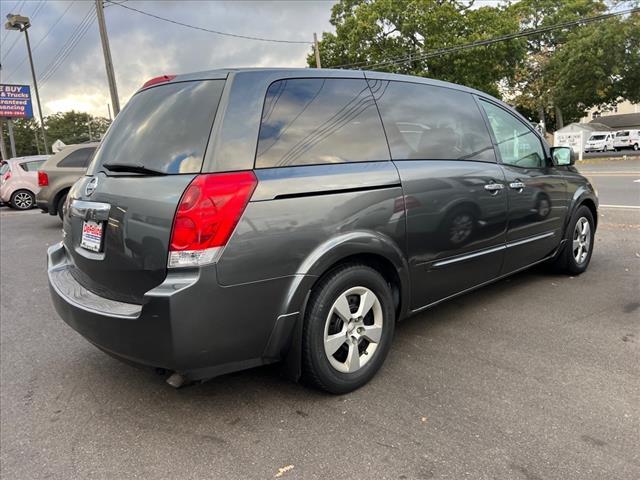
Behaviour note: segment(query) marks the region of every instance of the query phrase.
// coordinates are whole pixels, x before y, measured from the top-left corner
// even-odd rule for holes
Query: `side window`
[[[546,166],[545,156],[540,139],[523,123],[515,117],[503,109],[490,103],[482,101],[481,104],[486,113],[495,137],[503,164],[519,167],[530,168],[542,168]]]
[[[67,156],[57,163],[57,167],[66,167],[85,168],[88,166],[91,157],[95,150],[95,147],[88,148],[81,148],[73,151]]]
[[[36,171],[42,167],[42,165],[46,162],[43,160],[40,160],[36,161],[28,162],[28,171]]]
[[[389,142],[392,158],[396,160],[409,160],[413,159],[434,160],[446,159],[453,160],[473,160],[495,162],[496,160],[490,136],[483,118],[472,95],[467,93],[437,86],[403,82],[371,80],[370,85],[378,104]]]
[[[42,165],[44,162],[44,160],[37,160],[39,161],[34,161],[26,162],[19,164],[22,170],[26,171],[27,172],[34,172],[38,170]]]
[[[273,82],[268,89],[263,110],[256,159],[256,168],[283,167],[287,166],[389,160],[389,153],[380,119],[373,98],[365,80],[351,79],[290,79]]]

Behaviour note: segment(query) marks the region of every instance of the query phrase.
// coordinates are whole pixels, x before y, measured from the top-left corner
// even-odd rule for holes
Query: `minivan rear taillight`
[[[173,223],[169,252],[168,267],[178,267],[197,266],[215,262],[218,254],[227,242],[244,211],[257,185],[257,179],[252,171],[212,174],[197,175],[184,192],[178,206]]]
[[[38,185],[41,187],[50,185],[49,184],[49,182],[47,173],[41,170],[37,170],[38,181]]]

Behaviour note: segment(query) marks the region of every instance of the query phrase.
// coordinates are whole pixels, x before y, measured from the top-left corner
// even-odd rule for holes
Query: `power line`
[[[412,56],[400,57],[392,58],[388,60],[372,64],[365,62],[358,62],[333,66],[332,68],[357,67],[361,66],[368,69],[383,66],[393,65],[422,60],[476,47],[489,45],[508,40],[530,36],[568,27],[579,26],[614,17],[640,12],[640,7],[619,11],[562,23],[540,28],[526,30],[493,38],[456,46],[439,49],[429,52]]]
[[[83,26],[81,30],[73,41],[66,50],[58,59],[54,60],[55,64],[43,75],[42,80],[43,87],[58,70],[69,56],[82,39],[92,25],[96,18],[95,12],[91,12],[92,14],[89,19],[87,23]]]
[[[32,51],[36,52],[35,51],[49,35],[55,27],[67,13],[72,5],[74,4],[76,0],[71,0],[71,1],[63,12],[51,26],[44,36],[39,40],[33,48]],[[4,79],[7,81],[17,72],[26,61],[29,57],[24,57],[23,59],[9,75]]]
[[[36,6],[34,10],[31,15],[31,20],[35,18],[37,16],[44,4],[44,0],[40,0],[40,1]],[[4,63],[8,56],[15,46],[19,40],[20,36],[18,35],[5,54],[2,59],[2,63]],[[26,0],[24,1],[23,1],[19,8],[23,8],[22,7]],[[7,31],[8,35],[9,31]]]
[[[89,9],[66,42],[56,54],[54,58],[44,70],[44,72],[41,77],[42,85],[44,85],[59,68],[86,33],[88,29],[96,18],[96,15],[92,4]]]
[[[34,10],[34,11],[31,15],[31,20],[35,19],[44,5],[44,0],[40,0],[40,1]]]
[[[300,44],[309,45],[314,42],[309,41],[299,41],[279,39],[273,39],[236,34],[209,29],[189,24],[163,17],[123,4],[123,2],[119,3],[110,0],[106,0],[109,4],[114,5],[160,20],[184,27],[219,35],[257,41],[292,44]]]
[[[23,1],[18,0],[8,12],[9,13],[15,12],[19,11],[22,7],[26,0],[21,0]],[[8,35],[10,31],[8,30],[7,30],[2,38],[2,45],[5,42]]]

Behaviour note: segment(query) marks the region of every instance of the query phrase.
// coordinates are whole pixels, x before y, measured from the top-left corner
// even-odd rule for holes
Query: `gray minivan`
[[[526,120],[506,104],[481,92],[453,84],[421,78],[373,72],[312,69],[241,69],[159,77],[146,83],[119,114],[97,150],[85,176],[73,186],[66,200],[62,241],[48,250],[48,275],[54,306],[64,321],[98,347],[118,358],[170,371],[168,383],[174,386],[281,360],[286,374],[333,393],[344,393],[364,385],[381,366],[390,349],[395,323],[434,305],[546,260],[568,274],[581,274],[588,266],[593,248],[598,202],[593,187],[573,166],[573,152],[567,147],[550,148]]]

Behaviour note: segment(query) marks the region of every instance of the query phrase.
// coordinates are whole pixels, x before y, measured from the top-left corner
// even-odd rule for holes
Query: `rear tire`
[[[57,213],[61,221],[63,221],[63,210],[65,202],[66,202],[67,194],[63,194],[59,200],[58,200],[56,208]]]
[[[303,380],[315,387],[336,394],[348,393],[366,384],[376,373],[384,362],[392,343],[395,323],[394,303],[390,287],[380,273],[366,265],[358,264],[346,264],[335,269],[319,282],[312,292],[304,320],[302,353],[303,367]]]
[[[27,190],[18,190],[11,195],[10,202],[11,207],[15,209],[22,210],[27,210],[33,208],[35,204],[35,195],[31,192]]]
[[[634,151],[638,151],[640,148],[638,143],[637,143],[633,145],[633,149]]]
[[[588,267],[592,255],[594,244],[594,235],[595,233],[593,216],[590,209],[584,205],[579,207],[573,215],[566,234],[566,242],[562,250],[558,255],[553,264],[556,271],[571,275],[578,275],[584,272]]]

